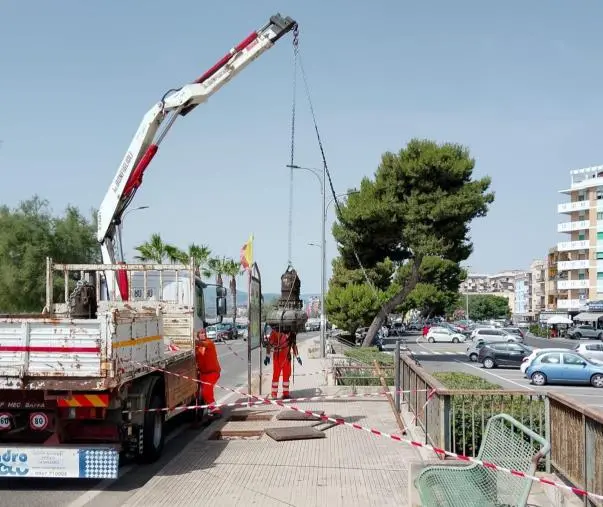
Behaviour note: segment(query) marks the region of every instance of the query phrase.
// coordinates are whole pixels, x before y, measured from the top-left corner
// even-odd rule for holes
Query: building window
[[[598,200],[603,199],[603,190],[598,188],[596,192],[596,197]]]
[[[597,212],[597,220],[603,220],[603,212]]]
[[[585,274],[583,273],[579,273],[578,276],[578,280],[584,280],[585,278]]]
[[[603,272],[597,272],[597,280],[603,280]]]
[[[603,260],[603,252],[597,252],[596,257],[597,260]]]
[[[597,232],[597,240],[603,240],[603,231],[601,232]]]

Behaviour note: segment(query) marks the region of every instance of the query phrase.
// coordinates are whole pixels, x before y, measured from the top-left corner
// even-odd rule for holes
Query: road
[[[467,344],[438,343],[430,344],[421,339],[419,335],[410,335],[407,342],[409,347],[425,369],[430,373],[441,372],[462,372],[479,376],[506,389],[525,389],[535,391],[548,391],[557,392],[572,397],[577,401],[603,412],[603,389],[599,389],[589,386],[566,386],[554,385],[538,387],[533,385],[526,379],[518,368],[497,368],[490,370],[485,369],[478,363],[471,362],[466,356]],[[526,345],[541,348],[553,347],[566,348],[573,348],[578,341],[565,339],[550,339],[541,338],[530,335],[525,341]],[[388,341],[386,345],[386,350],[393,350],[394,342]]]
[[[26,506],[31,507],[119,507],[170,461],[178,456],[176,455],[198,435],[200,429],[194,429],[176,417],[167,425],[166,443],[162,458],[153,464],[145,466],[126,464],[120,468],[120,477],[115,480],[76,480],[0,479],[0,507]],[[217,344],[222,370],[220,384],[247,392],[247,342],[236,340]],[[215,396],[218,402],[229,402],[240,398],[235,394],[216,388]],[[297,336],[299,342],[316,337],[318,333],[304,333]],[[253,353],[253,367],[259,368],[260,349]]]

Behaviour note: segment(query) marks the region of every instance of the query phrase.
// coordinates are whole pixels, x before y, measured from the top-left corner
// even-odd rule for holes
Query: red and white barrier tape
[[[248,401],[242,401],[229,403],[217,404],[191,405],[186,406],[168,407],[148,409],[128,410],[123,410],[122,413],[157,412],[198,410],[208,408],[219,408],[242,407],[271,404],[269,399],[265,400],[252,402]],[[334,395],[307,397],[294,398],[279,400],[283,403],[308,402],[328,400],[339,399],[348,399],[372,397],[381,397],[388,393],[382,392],[378,393],[349,394],[341,395]]]
[[[450,457],[460,461],[474,463],[491,470],[510,474],[514,476],[527,479],[550,486],[569,491],[581,497],[587,497],[603,501],[603,495],[596,494],[585,490],[525,473],[525,472],[504,467],[472,457],[455,453],[423,443],[404,438],[398,435],[386,433],[376,429],[362,426],[356,423],[351,423],[342,418],[335,418],[320,414],[294,406],[288,405],[281,400],[272,400],[263,398],[220,385],[215,383],[215,386],[262,402],[266,404],[271,404],[326,421],[360,430],[376,436],[393,440],[413,447],[426,449],[432,451],[437,455]],[[162,371],[190,379],[203,384],[213,384],[177,374],[152,366],[131,361],[152,370]],[[244,402],[247,406],[250,402]]]
[[[434,395],[435,395],[437,391],[435,388],[430,390],[428,394],[427,399],[421,410],[422,414],[424,411],[427,405]],[[411,424],[414,425],[417,418],[417,414],[415,413],[412,421]]]

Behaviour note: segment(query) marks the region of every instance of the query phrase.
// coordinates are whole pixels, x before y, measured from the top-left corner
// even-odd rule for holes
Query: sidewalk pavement
[[[419,453],[412,447],[341,425],[325,430],[326,438],[309,440],[275,441],[266,435],[242,437],[243,432],[278,427],[315,425],[316,421],[245,420],[229,421],[233,415],[245,413],[277,415],[281,411],[293,412],[289,409],[271,405],[226,411],[222,420],[213,423],[130,499],[125,507],[152,507],[156,506],[189,507],[206,504],[225,506],[291,506],[368,507],[372,505],[389,506],[406,506],[410,463],[421,461]],[[305,410],[322,411],[327,415],[393,434],[401,434],[385,396],[355,400],[338,399],[292,404]],[[325,385],[325,376],[321,373],[329,365],[327,360],[310,358],[309,349],[316,346],[311,340],[299,345],[303,366],[296,365],[296,376],[291,392],[292,397],[347,394],[350,388]],[[217,431],[238,433],[240,439],[218,440],[212,438]],[[265,375],[262,392],[269,392],[271,378]]]

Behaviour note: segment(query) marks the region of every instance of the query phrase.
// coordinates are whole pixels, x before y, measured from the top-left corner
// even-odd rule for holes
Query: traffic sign
[[[11,428],[11,415],[7,413],[0,413],[0,430],[6,430]]]
[[[48,426],[49,420],[48,416],[42,412],[35,412],[30,415],[30,425],[31,429],[35,430],[40,431],[44,430]]]

